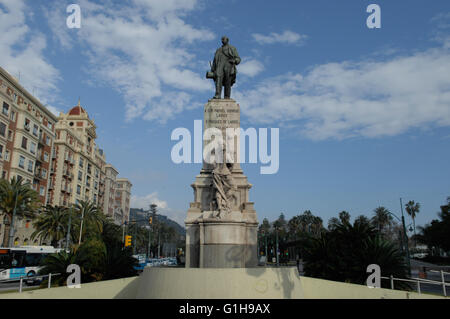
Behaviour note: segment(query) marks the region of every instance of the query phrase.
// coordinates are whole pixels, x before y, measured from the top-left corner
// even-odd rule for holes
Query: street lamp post
[[[404,233],[406,244],[407,259],[408,261],[409,273],[411,276],[411,264],[410,259],[409,244],[408,239],[407,232],[405,224],[405,220],[404,216],[403,211],[402,199],[400,198],[401,211],[402,215],[402,222]]]
[[[266,263],[268,260],[268,249],[267,240],[267,236],[266,231],[264,231],[265,245],[265,249]]]
[[[84,218],[84,210],[82,206],[81,210],[82,210],[81,220],[80,229],[79,240],[78,245],[82,244],[81,243],[81,239],[83,226]]]
[[[69,217],[68,228],[66,238],[66,248],[65,246],[66,251],[68,250],[70,238],[71,225],[72,211],[73,207],[71,204],[69,211]]]
[[[406,255],[408,264],[409,274],[411,274],[411,268],[410,257],[408,240],[407,231],[405,223],[405,220],[403,212],[402,200],[400,197],[401,212],[402,214],[401,219],[397,216],[391,212],[388,213],[393,216],[402,223],[403,232],[403,236],[401,236],[401,240],[402,248],[403,250],[403,241],[404,239],[406,243],[405,244]]]
[[[18,190],[16,190],[15,195],[15,203],[11,220],[9,235],[9,247],[13,247],[14,245],[13,241],[14,237],[14,232],[15,234],[14,227],[14,223],[15,219],[16,211],[17,204]]]
[[[277,268],[279,265],[279,255],[278,251],[279,247],[278,238],[278,227],[275,228],[276,232],[276,258]]]

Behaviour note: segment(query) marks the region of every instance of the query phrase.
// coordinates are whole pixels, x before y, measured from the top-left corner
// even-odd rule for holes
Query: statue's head
[[[223,36],[221,40],[223,45],[224,45],[228,44],[229,40],[230,39],[226,36]]]

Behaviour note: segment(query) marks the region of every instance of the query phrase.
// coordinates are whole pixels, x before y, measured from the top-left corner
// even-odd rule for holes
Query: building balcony
[[[43,146],[45,145],[45,140],[42,134],[40,134],[38,138],[38,144],[39,144]]]

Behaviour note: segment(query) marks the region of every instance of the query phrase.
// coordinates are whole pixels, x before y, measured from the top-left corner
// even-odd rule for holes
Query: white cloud
[[[446,47],[432,49],[407,56],[398,56],[382,61],[349,61],[319,65],[303,76],[299,74],[287,74],[260,82],[255,88],[244,92],[236,92],[236,97],[240,102],[242,112],[255,122],[263,124],[275,123],[297,127],[301,134],[312,139],[322,139],[335,138],[340,139],[358,136],[368,137],[391,136],[405,132],[411,128],[419,129],[436,126],[450,126],[450,77],[448,71],[450,67],[450,52]]]
[[[196,63],[195,56],[189,51],[189,46],[198,42],[213,39],[213,34],[208,30],[196,28],[184,22],[182,18],[197,6],[197,1],[192,0],[186,1],[177,0],[161,1],[132,0],[134,6],[102,5],[94,4],[88,0],[80,0],[83,15],[82,26],[78,37],[87,47],[91,73],[99,82],[112,87],[123,95],[126,106],[126,119],[131,120],[142,115],[145,119],[163,122],[190,107],[191,92],[205,91],[210,89],[210,83],[203,77],[203,73],[195,73],[192,66]],[[184,103],[174,100],[169,101],[168,97],[182,99]]]
[[[142,196],[132,195],[130,199],[130,207],[135,208],[141,208],[147,210],[151,204],[156,204],[159,208],[163,209],[167,208],[167,202],[159,199],[158,197],[158,193],[157,192],[153,192],[153,193],[146,195]]]
[[[303,43],[307,38],[307,36],[306,35],[302,35],[295,32],[288,30],[286,30],[282,33],[277,33],[273,32],[268,35],[263,35],[258,33],[252,34],[252,36],[257,43],[262,44],[273,44],[277,43],[296,44],[298,45]]]
[[[260,72],[264,70],[264,65],[260,62],[254,59],[250,59],[248,60],[242,59],[245,61],[238,66],[238,70],[239,74],[245,75],[249,77],[253,77],[260,73]]]
[[[130,207],[135,208],[141,208],[145,210],[149,209],[150,204],[155,204],[159,207],[157,207],[158,214],[164,215],[180,224],[180,225],[184,227],[184,220],[186,215],[186,211],[179,211],[169,208],[167,202],[158,198],[158,192],[154,192],[147,195],[142,196],[132,195],[130,201]]]
[[[32,30],[26,24],[26,13],[28,9],[23,0],[2,0],[0,7],[0,30],[2,30],[2,35],[0,39],[1,65],[11,74],[18,78],[20,73],[20,84],[41,100],[44,104],[55,100],[58,89],[57,84],[60,79],[59,71],[46,60],[43,53],[47,46],[46,39],[43,34]]]

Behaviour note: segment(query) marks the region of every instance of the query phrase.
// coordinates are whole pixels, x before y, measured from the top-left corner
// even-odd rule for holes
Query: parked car
[[[422,259],[426,257],[427,257],[428,254],[426,253],[414,253],[412,256],[413,258]]]

